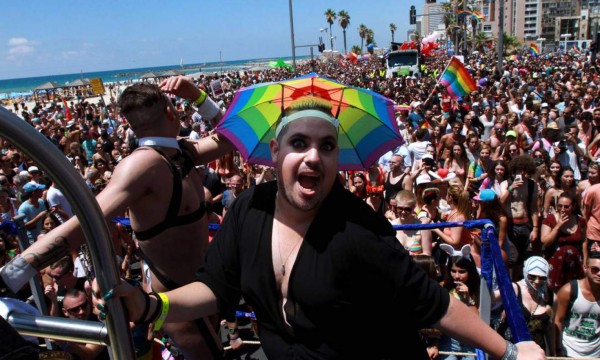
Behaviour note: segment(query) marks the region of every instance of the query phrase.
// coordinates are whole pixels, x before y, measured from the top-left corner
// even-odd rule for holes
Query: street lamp
[[[547,38],[540,37],[536,39],[536,43],[537,42],[540,44],[539,49],[540,47],[540,52],[543,52],[543,43],[546,39]]]
[[[567,52],[567,42],[569,38],[570,36],[571,38],[571,34],[561,34],[560,37],[565,39],[563,40],[564,44],[564,51]]]

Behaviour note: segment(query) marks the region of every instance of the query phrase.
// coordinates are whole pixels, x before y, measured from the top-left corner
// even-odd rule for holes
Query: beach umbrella
[[[368,89],[351,87],[312,73],[307,75],[281,82],[260,84],[239,90],[216,130],[232,142],[250,163],[273,166],[268,142],[275,137],[275,129],[282,110],[289,106],[292,101],[305,96],[316,96],[329,102],[332,106],[332,113],[339,121],[338,133],[339,157],[339,170],[359,170],[367,168],[386,152],[403,144],[395,118],[393,101]]]
[[[292,68],[292,65],[288,64],[281,58],[280,57],[277,61],[273,61],[269,62],[269,66],[273,68]]]

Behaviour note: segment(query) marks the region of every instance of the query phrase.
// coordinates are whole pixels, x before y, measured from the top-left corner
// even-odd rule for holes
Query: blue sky
[[[113,0],[79,1],[72,0],[50,1],[32,0],[3,2],[0,26],[0,79],[15,78],[178,64],[181,58],[186,64],[219,61],[220,50],[224,61],[285,56],[291,56],[289,12],[289,2],[285,0],[223,0],[203,1]],[[394,22],[398,28],[395,41],[406,39],[406,33],[412,26],[408,24],[409,5],[416,5],[419,13],[425,1],[407,0],[293,0],[296,45],[315,44],[321,34],[326,41],[328,35],[318,30],[328,27],[323,14],[328,8],[347,11],[351,18],[347,33],[348,48],[360,44],[357,28],[361,23],[374,30],[376,42],[381,46],[387,46],[391,39],[389,24]],[[333,27],[334,48],[343,50],[342,30],[336,22]],[[297,55],[309,55],[309,49],[297,49]]]

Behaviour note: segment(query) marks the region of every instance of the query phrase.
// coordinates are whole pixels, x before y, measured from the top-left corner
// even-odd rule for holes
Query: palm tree
[[[490,39],[485,32],[478,32],[474,35],[473,40],[473,45],[477,51],[484,52],[484,48],[489,44]]]
[[[334,22],[336,19],[337,15],[335,11],[331,9],[327,9],[325,13],[324,14],[326,18],[327,23],[329,23],[330,46],[331,51],[333,51],[333,39],[332,26]]]
[[[361,39],[361,54],[364,47],[364,40],[366,39],[367,35],[368,28],[364,24],[360,24],[358,28],[359,36]]]
[[[374,37],[374,31],[368,27],[366,37],[367,44],[373,44],[375,47],[376,43]]]
[[[356,54],[360,54],[361,52],[361,48],[357,45],[353,45],[351,48],[351,52],[354,52]]]
[[[342,27],[343,31],[344,49],[344,53],[347,54],[346,30],[346,29],[350,23],[350,15],[344,10],[340,10],[338,14],[338,20],[340,27]]]
[[[504,48],[503,51],[503,55],[505,55],[513,51],[521,46],[521,43],[517,37],[504,32],[503,35],[503,44]]]
[[[391,32],[391,36],[392,40],[390,41],[394,42],[394,34],[397,29],[396,25],[393,23],[392,22],[389,26],[389,28]]]

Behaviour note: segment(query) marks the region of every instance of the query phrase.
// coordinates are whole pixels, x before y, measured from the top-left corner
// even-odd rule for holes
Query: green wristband
[[[197,106],[201,106],[205,101],[207,96],[206,92],[202,90],[200,90],[200,95],[194,102]]]

